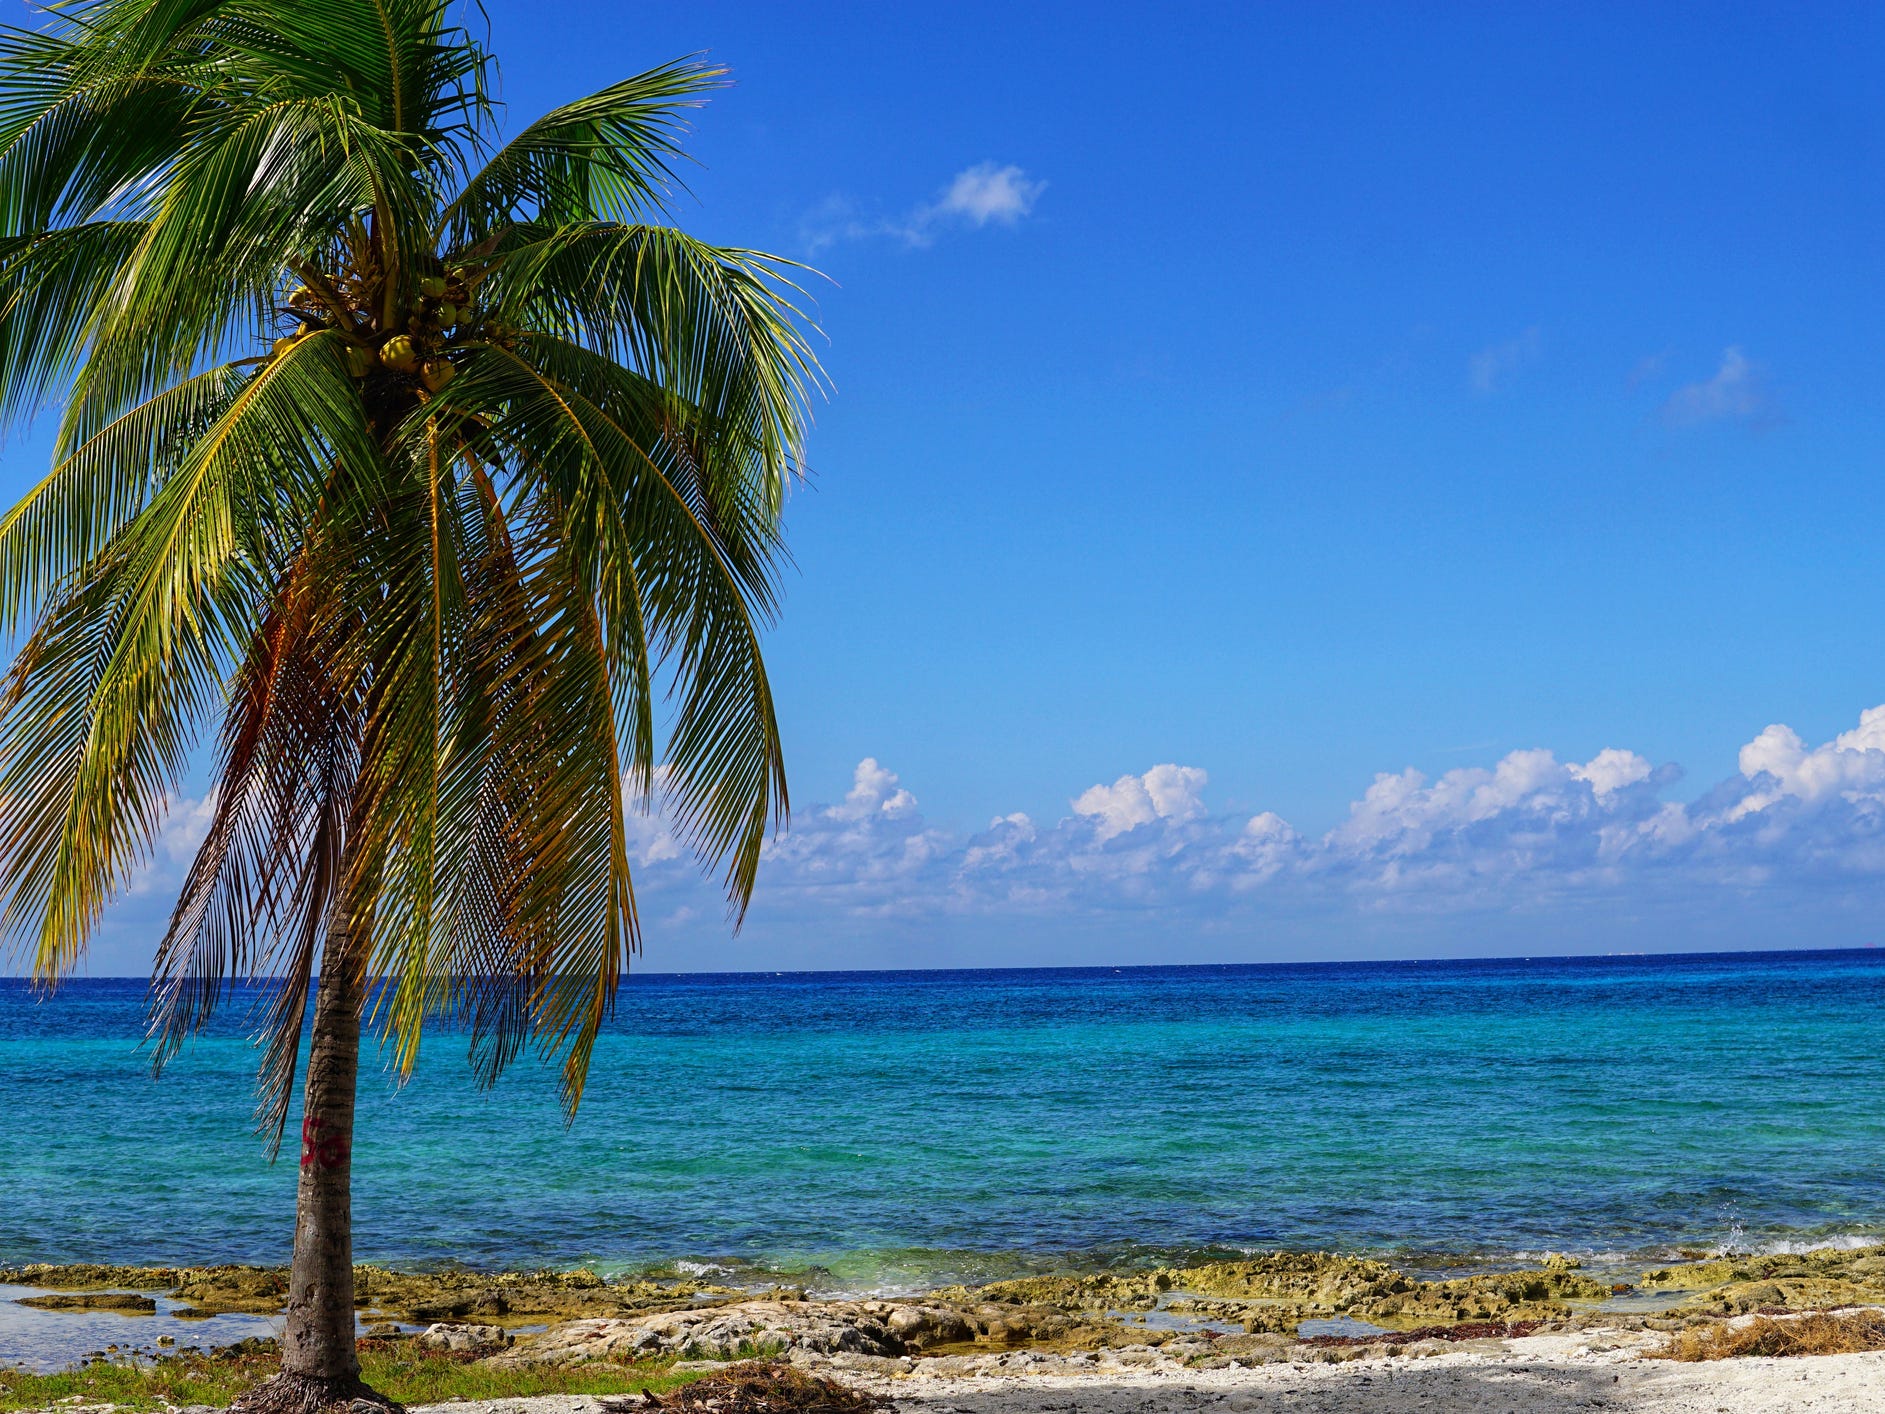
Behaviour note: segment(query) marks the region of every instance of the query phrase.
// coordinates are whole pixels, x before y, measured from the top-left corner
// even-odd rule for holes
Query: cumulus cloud
[[[216,797],[213,791],[202,797],[170,797],[166,804],[164,821],[148,857],[132,876],[126,891],[131,896],[157,893],[180,888],[195,854],[206,837],[214,817]]]
[[[1735,915],[1762,898],[1788,909],[1837,903],[1856,917],[1874,917],[1885,902],[1885,704],[1862,712],[1856,726],[1816,745],[1779,723],[1752,734],[1726,778],[1684,802],[1664,798],[1683,771],[1614,745],[1580,760],[1535,747],[1431,776],[1413,768],[1377,773],[1330,829],[1306,833],[1274,812],[1214,809],[1204,768],[1170,761],[1083,788],[1056,820],[1010,810],[967,832],[931,823],[897,773],[872,756],[861,759],[837,801],[800,810],[764,850],[753,924],[807,924],[823,938],[861,927],[900,929],[949,917],[1033,928],[1051,920],[1149,919],[1204,927],[1311,918],[1328,938],[1367,921],[1505,915],[1531,921],[1606,902],[1632,911],[1649,898],[1678,898],[1681,918]],[[631,817],[629,844],[641,906],[652,927],[721,929],[724,911],[703,871],[656,811]],[[178,800],[151,863],[132,888],[156,899],[175,886],[210,817],[208,800]]]
[[[913,812],[917,803],[911,792],[900,787],[898,776],[880,765],[875,758],[865,757],[855,769],[852,786],[842,803],[824,811],[827,818],[835,820],[860,821],[879,815],[894,819]]]
[[[809,213],[802,224],[801,237],[812,254],[842,241],[889,237],[914,248],[928,247],[949,228],[979,229],[991,225],[1013,226],[1031,214],[1047,183],[1031,178],[1020,166],[985,161],[959,172],[935,197],[894,218],[868,217],[848,197],[834,196]]]
[[[1737,817],[1768,808],[1790,798],[1814,804],[1835,796],[1849,804],[1876,803],[1885,795],[1885,705],[1862,712],[1859,726],[1816,748],[1810,748],[1790,726],[1771,724],[1740,750],[1738,762],[1742,776],[1758,784],[1732,808]]]
[[[1647,888],[1713,891],[1731,901],[1750,889],[1854,887],[1885,897],[1885,705],[1864,712],[1857,727],[1817,746],[1778,724],[1760,731],[1741,749],[1735,773],[1686,804],[1662,798],[1683,771],[1616,746],[1570,761],[1545,748],[1516,750],[1491,763],[1429,775],[1412,768],[1375,775],[1332,829],[1308,835],[1271,810],[1247,814],[1213,810],[1204,768],[1168,762],[1078,791],[1066,815],[1052,822],[1010,811],[976,832],[953,831],[930,824],[896,774],[871,757],[861,761],[841,802],[801,813],[765,853],[759,895],[760,915],[837,920],[847,916],[930,918],[947,915],[1092,917],[1145,909],[1192,921],[1264,916],[1265,909],[1339,913],[1511,911],[1582,899],[1631,900]],[[639,882],[642,893],[657,897],[665,879],[699,875],[662,860],[660,877]]]
[[[1527,329],[1514,338],[1488,347],[1473,355],[1468,364],[1468,383],[1472,390],[1483,395],[1495,392],[1510,381],[1517,371],[1538,358],[1542,350],[1541,331],[1535,326]]]
[[[1750,360],[1739,346],[1726,347],[1714,376],[1679,387],[1662,406],[1662,418],[1668,426],[1685,427],[1714,422],[1737,421],[1758,426],[1771,422],[1778,411],[1762,369]]]
[[[1205,770],[1166,764],[1155,766],[1140,776],[1123,775],[1111,785],[1093,785],[1070,803],[1077,814],[1095,819],[1097,836],[1102,842],[1145,824],[1164,819],[1187,820],[1205,813],[1200,793],[1209,780]]]
[[[1589,783],[1597,796],[1601,798],[1616,790],[1648,779],[1652,773],[1652,767],[1646,759],[1633,752],[1607,747],[1584,766],[1571,768],[1573,775]]]

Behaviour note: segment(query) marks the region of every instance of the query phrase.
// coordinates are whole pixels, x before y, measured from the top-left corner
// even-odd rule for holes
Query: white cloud
[[[1030,215],[1047,183],[1029,177],[1020,166],[986,161],[962,170],[933,200],[916,206],[899,218],[869,218],[849,198],[834,195],[808,214],[801,227],[801,237],[812,254],[841,241],[888,237],[917,249],[933,244],[940,233],[952,227],[979,229],[993,224],[1011,226]]]
[[[1535,326],[1527,329],[1514,338],[1486,348],[1473,355],[1468,364],[1468,385],[1478,394],[1491,394],[1506,384],[1519,369],[1538,358],[1542,350],[1541,331]]]
[[[1684,803],[1661,798],[1681,770],[1614,746],[1578,762],[1535,747],[1430,777],[1415,768],[1377,774],[1332,829],[1307,835],[1271,810],[1232,812],[1212,808],[1205,769],[1168,762],[1081,789],[1055,821],[1012,810],[969,833],[929,824],[897,773],[872,756],[859,761],[841,800],[802,811],[765,847],[752,924],[805,924],[825,938],[877,927],[890,931],[953,917],[1032,928],[1060,919],[1086,927],[1111,919],[1212,928],[1234,924],[1262,931],[1277,919],[1310,920],[1331,941],[1385,918],[1444,918],[1579,919],[1601,902],[1638,914],[1646,898],[1675,899],[1681,921],[1740,917],[1760,898],[1788,911],[1838,907],[1854,918],[1876,917],[1885,902],[1885,704],[1862,712],[1855,727],[1815,745],[1786,725],[1766,726],[1741,747],[1733,773]],[[688,933],[721,929],[725,908],[658,811],[631,816],[629,845],[639,901],[652,928]],[[152,859],[129,890],[167,903],[210,819],[211,800],[175,800]]]
[[[1770,725],[1740,750],[1738,762],[1742,775],[1757,785],[1731,809],[1736,818],[1768,808],[1789,798],[1816,803],[1834,795],[1855,806],[1885,804],[1885,705],[1863,711],[1858,727],[1817,748],[1809,748],[1793,729],[1781,724]]]
[[[840,805],[830,807],[824,812],[827,818],[835,820],[860,821],[879,815],[895,819],[914,812],[917,802],[911,792],[900,787],[898,776],[880,765],[875,758],[866,757],[855,767],[853,785]]]
[[[1070,803],[1077,814],[1096,819],[1098,839],[1104,841],[1148,823],[1162,819],[1188,820],[1202,814],[1204,809],[1199,793],[1208,782],[1207,772],[1198,768],[1167,764],[1155,766],[1140,776],[1123,775],[1110,786],[1095,784]]]
[[[1046,183],[1028,179],[1023,169],[1014,165],[999,166],[993,162],[982,162],[957,174],[939,200],[928,209],[932,219],[959,217],[977,227],[994,223],[1011,225],[1030,214]]]
[[[1737,345],[1724,349],[1719,367],[1711,378],[1679,387],[1663,405],[1663,421],[1672,426],[1690,426],[1719,421],[1740,421],[1758,425],[1769,422],[1777,410],[1762,370]]]
[[[170,796],[166,803],[164,819],[149,856],[134,873],[126,889],[126,894],[134,896],[180,890],[197,851],[207,836],[216,809],[216,794],[213,790],[201,798]]]
[[[1647,760],[1633,752],[1607,747],[1584,766],[1570,768],[1574,776],[1589,783],[1597,796],[1601,798],[1620,788],[1647,780],[1654,769]]]
[[[1246,885],[1264,882],[1300,861],[1304,842],[1302,836],[1277,814],[1265,811],[1246,822],[1230,850],[1248,864],[1249,870],[1242,881]]]

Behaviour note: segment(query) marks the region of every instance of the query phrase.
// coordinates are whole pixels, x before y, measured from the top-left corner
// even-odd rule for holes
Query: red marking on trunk
[[[348,1157],[348,1145],[340,1136],[320,1137],[319,1131],[327,1126],[319,1116],[305,1117],[302,1129],[303,1150],[300,1162],[302,1167],[315,1167],[323,1169],[332,1169],[344,1163]]]

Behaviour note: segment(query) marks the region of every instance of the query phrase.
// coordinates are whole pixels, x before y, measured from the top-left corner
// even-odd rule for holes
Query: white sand
[[[1818,1414],[1885,1414],[1885,1353],[1779,1359],[1740,1358],[1692,1365],[1646,1358],[1640,1353],[1650,1338],[1636,1333],[1585,1331],[1572,1335],[1538,1336],[1418,1359],[1404,1357],[1205,1371],[1121,1371],[1067,1374],[888,1379],[833,1370],[838,1378],[884,1392],[908,1414],[1214,1414],[1568,1414],[1577,1410],[1610,1414],[1773,1414],[1808,1410]],[[611,1414],[612,1402],[574,1396],[435,1406],[413,1414]]]
[[[1278,1365],[1180,1375],[1032,1377],[965,1380],[929,1388],[916,1379],[900,1384],[894,1395],[907,1414],[1162,1414],[1166,1411],[1222,1411],[1227,1414],[1288,1410],[1288,1414],[1569,1414],[1576,1410],[1612,1414],[1759,1414],[1812,1409],[1817,1414],[1885,1414],[1885,1353],[1776,1360],[1744,1359],[1692,1364],[1634,1358],[1598,1358],[1517,1350],[1507,1355],[1464,1353],[1419,1360],[1391,1359],[1336,1364]]]

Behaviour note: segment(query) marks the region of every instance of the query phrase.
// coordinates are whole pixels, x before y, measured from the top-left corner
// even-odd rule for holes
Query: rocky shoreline
[[[1821,1414],[1874,1411],[1885,1365],[1876,1341],[1810,1359],[1746,1358],[1679,1364],[1673,1341],[1715,1337],[1775,1313],[1885,1305],[1885,1248],[1698,1260],[1596,1275],[1561,1257],[1524,1269],[1425,1279],[1378,1260],[1332,1254],[1285,1254],[1123,1274],[1034,1277],[892,1298],[833,1298],[786,1286],[760,1291],[675,1278],[604,1279],[591,1272],[413,1273],[357,1268],[365,1351],[408,1352],[489,1372],[491,1385],[521,1389],[597,1371],[736,1376],[756,1358],[868,1392],[911,1414],[1131,1414],[1286,1407],[1304,1414],[1480,1414],[1490,1406],[1525,1414],[1604,1410],[1611,1414],[1759,1414],[1811,1404]],[[0,1268],[0,1280],[44,1293],[24,1299],[50,1314],[116,1312],[128,1323],[160,1301],[169,1317],[278,1314],[285,1273],[258,1267],[39,1266]],[[418,1414],[622,1414],[624,1400],[572,1393],[444,1404]],[[263,1359],[274,1342],[250,1337],[225,1351],[232,1360]],[[117,1406],[66,1401],[59,1414],[127,1414]]]
[[[884,1299],[830,1299],[788,1286],[759,1291],[680,1278],[603,1278],[592,1272],[396,1272],[365,1265],[355,1270],[361,1317],[370,1334],[390,1339],[419,1339],[477,1351],[497,1365],[664,1359],[723,1361],[763,1353],[895,1374],[927,1367],[960,1375],[1010,1367],[1018,1355],[1039,1364],[1084,1368],[1101,1359],[1200,1368],[1284,1358],[1326,1360],[1453,1345],[1490,1336],[1573,1333],[1581,1329],[1662,1330],[1759,1311],[1797,1311],[1885,1303],[1885,1247],[1699,1260],[1595,1276],[1570,1257],[1550,1257],[1534,1268],[1426,1280],[1377,1259],[1325,1253],[1286,1253],[1133,1273],[1041,1276]],[[277,1314],[287,1285],[284,1270],[249,1266],[181,1268],[43,1264],[0,1268],[0,1281],[49,1292],[25,1302],[54,1310],[151,1310],[151,1292],[185,1304],[167,1314],[185,1319],[222,1313]],[[1299,1339],[1305,1323],[1336,1322],[1343,1330]]]

